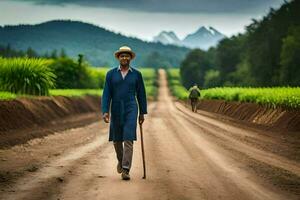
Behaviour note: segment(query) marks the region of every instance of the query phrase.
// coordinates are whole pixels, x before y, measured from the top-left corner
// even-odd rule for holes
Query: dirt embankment
[[[27,98],[23,98],[7,101],[4,100],[0,101],[0,147],[10,146],[28,141],[33,138],[47,135],[53,131],[45,131],[50,126],[52,130],[54,126],[61,130],[67,128],[80,126],[88,121],[94,121],[99,118],[100,112],[101,98],[96,96],[72,97],[54,96],[56,97],[42,97],[31,99]],[[41,136],[40,132],[44,132]],[[76,121],[74,119],[76,115]]]
[[[149,104],[145,121],[143,125],[147,179],[142,179],[143,170],[140,133],[135,143],[132,166],[130,172],[131,180],[127,182],[122,181],[116,169],[117,160],[113,145],[108,142],[108,135],[109,125],[102,120],[77,128],[55,133],[42,138],[36,138],[23,145],[17,145],[12,148],[0,149],[0,199],[7,200],[35,200],[62,199],[66,200],[99,199],[120,199],[126,197],[131,200],[173,199],[206,200],[299,200],[300,194],[300,171],[299,134],[292,136],[286,131],[276,133],[254,129],[244,125],[241,120],[235,120],[223,115],[205,111],[191,112],[190,107],[186,108],[180,103],[172,101],[167,85],[166,72],[159,69],[159,93],[157,101]]]
[[[232,118],[256,125],[257,125],[261,128],[280,131],[282,130],[296,132],[300,131],[300,110],[288,110],[281,108],[272,109],[265,106],[260,105],[253,103],[229,102],[222,100],[201,100],[198,105],[198,109],[206,111],[220,114],[228,116]],[[185,101],[184,103],[186,106],[190,106],[189,102]]]

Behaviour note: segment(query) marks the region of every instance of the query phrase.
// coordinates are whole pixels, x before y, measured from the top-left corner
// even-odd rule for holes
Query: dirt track
[[[149,105],[149,113],[144,124],[144,135],[147,170],[147,180],[142,179],[142,160],[139,140],[134,145],[134,158],[131,173],[132,180],[128,182],[122,181],[116,171],[116,160],[112,144],[107,141],[108,125],[101,122],[94,123],[78,128],[56,133],[41,139],[33,139],[28,143],[4,150],[0,150],[0,190],[1,188],[0,199],[79,199],[162,199],[260,199],[264,200],[289,199],[300,199],[300,178],[299,145],[291,143],[289,139],[241,126],[236,126],[232,123],[220,119],[217,115],[193,113],[180,103],[174,102],[168,92],[164,70],[160,72],[160,88],[158,101]]]

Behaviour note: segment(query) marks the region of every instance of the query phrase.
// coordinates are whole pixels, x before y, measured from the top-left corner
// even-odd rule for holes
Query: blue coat
[[[131,67],[132,70],[129,70],[123,81],[122,73],[118,69],[118,67],[112,69],[107,72],[106,77],[105,84],[102,96],[102,113],[108,113],[111,109],[111,114],[109,136],[109,141],[117,141],[132,140],[136,140],[136,132],[138,109],[140,114],[147,114],[147,102],[145,88],[143,78],[141,72],[136,69]]]

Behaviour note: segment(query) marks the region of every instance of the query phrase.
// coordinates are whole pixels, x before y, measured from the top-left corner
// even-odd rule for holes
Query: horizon
[[[78,21],[94,25],[124,36],[137,38],[148,42],[152,42],[153,38],[163,31],[173,31],[177,36],[181,40],[189,34],[196,32],[202,26],[207,27],[211,26],[223,34],[228,37],[245,32],[244,28],[252,22],[252,19],[259,19],[268,14],[271,7],[275,9],[279,8],[284,2],[283,0],[269,0],[267,6],[265,2],[258,1],[256,4],[247,2],[236,3],[236,9],[223,2],[219,4],[215,1],[198,0],[198,2],[205,2],[207,6],[200,7],[197,3],[194,9],[191,4],[180,11],[180,1],[175,1],[174,5],[160,8],[156,4],[152,6],[158,10],[154,11],[148,11],[149,7],[146,0],[142,1],[141,5],[128,8],[132,1],[127,1],[128,4],[120,2],[116,5],[104,5],[102,1],[96,1],[92,0],[84,1],[74,1],[70,3],[60,0],[49,1],[45,0],[5,0],[0,3],[0,26],[26,24],[33,25],[55,20],[65,20]],[[24,17],[24,13],[31,13],[31,14]],[[236,0],[227,0],[227,2],[233,2]],[[217,5],[224,5],[220,9]],[[187,12],[190,8],[195,10]],[[192,2],[196,2],[196,0],[188,0]]]
[[[114,30],[110,30],[104,27],[99,26],[99,25],[87,22],[81,21],[81,20],[63,19],[54,19],[52,20],[46,21],[39,23],[30,24],[28,23],[12,24],[0,25],[0,27],[5,28],[3,27],[10,26],[19,26],[23,25],[28,26],[26,25],[33,26],[43,24],[55,21],[59,21],[66,22],[68,21],[73,22],[78,22],[91,25],[103,29],[107,31],[112,32],[116,34],[121,34],[122,36],[134,38],[141,40],[145,42],[152,42],[154,41],[150,41],[144,40],[135,36],[128,36],[122,33],[113,31]],[[201,28],[203,27],[207,29],[209,32],[210,28],[209,30],[210,27],[220,32],[220,31],[214,28],[215,27],[207,26],[203,26],[205,25],[198,27],[195,31],[187,34],[186,36],[187,36],[196,32]],[[162,30],[161,32],[157,34],[157,35],[163,32],[173,32],[178,36],[173,30],[165,31],[167,30]],[[228,36],[224,34],[227,38]],[[222,31],[221,33],[223,34]]]

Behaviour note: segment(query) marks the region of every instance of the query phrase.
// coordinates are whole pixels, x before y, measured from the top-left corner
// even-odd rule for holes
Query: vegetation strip
[[[77,64],[73,59],[62,57],[57,59],[33,58],[0,58],[0,99],[5,100],[15,99],[21,97],[33,98],[37,96],[79,96],[92,95],[101,96],[104,84],[106,72],[111,68],[99,67],[98,68],[90,66],[81,59],[79,59]],[[157,70],[150,68],[139,68],[144,78],[147,96],[150,99],[156,99],[157,93]]]
[[[266,88],[236,87],[219,87],[217,88],[213,88],[201,90],[201,99],[215,99],[229,101],[248,102],[255,103],[273,108],[277,108],[280,107],[288,109],[300,109],[300,87],[274,87]],[[188,93],[187,89],[182,86],[179,73],[179,69],[169,69],[167,70],[169,85],[170,89],[173,95],[179,99],[184,100],[188,99]]]

